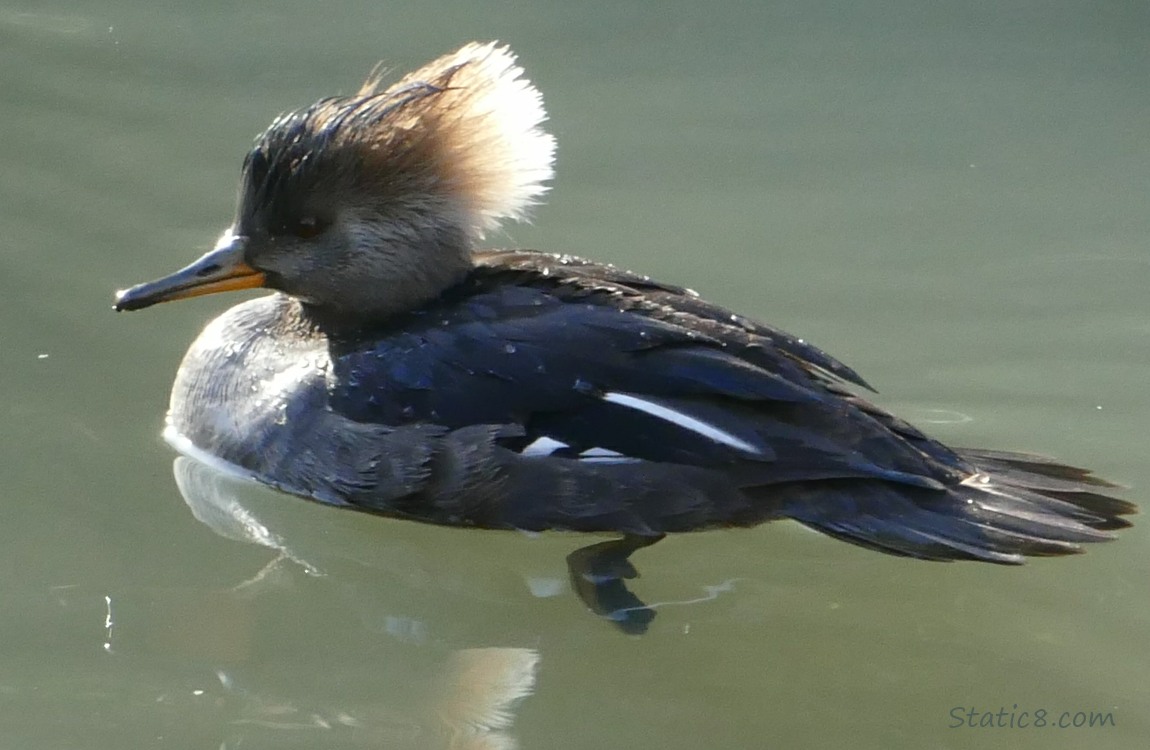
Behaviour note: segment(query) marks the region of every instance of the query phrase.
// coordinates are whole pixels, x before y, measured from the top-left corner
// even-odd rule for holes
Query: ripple
[[[31,29],[56,34],[62,34],[69,35],[82,33],[92,28],[94,22],[86,17],[22,11],[0,10],[0,25]]]
[[[934,408],[905,409],[901,415],[909,422],[915,424],[952,425],[968,423],[974,421],[974,417],[958,411]]]

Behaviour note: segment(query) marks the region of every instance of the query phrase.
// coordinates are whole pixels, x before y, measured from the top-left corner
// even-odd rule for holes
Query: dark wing
[[[677,319],[689,328],[705,330],[723,341],[731,340],[753,344],[767,344],[783,357],[789,358],[813,375],[825,374],[830,382],[848,383],[874,391],[854,370],[811,344],[775,327],[744,317],[705,300],[691,289],[658,281],[648,276],[568,255],[552,255],[530,251],[487,251],[478,254],[477,259],[486,273],[503,273],[537,284],[548,278],[569,292],[605,292],[625,300],[625,307],[653,317]]]
[[[329,381],[329,413],[377,435],[348,443],[348,453],[361,453],[364,471],[335,492],[361,507],[451,523],[530,528],[565,528],[651,534],[790,517],[833,536],[886,552],[917,557],[1018,563],[1024,555],[1066,554],[1123,526],[1134,506],[1100,493],[1109,485],[1081,470],[1018,454],[952,451],[848,390],[850,384],[866,386],[853,371],[800,339],[710,305],[688,290],[575,258],[520,252],[483,254],[472,277],[436,306],[396,321],[389,330],[371,332],[364,347],[332,341],[333,376]],[[407,465],[396,464],[393,452],[423,451]]]
[[[954,454],[844,390],[843,382],[862,382],[852,371],[808,344],[710,305],[689,291],[588,262],[531,253],[495,255],[460,289],[435,306],[395,321],[387,331],[372,332],[366,345],[334,343],[331,409],[357,422],[393,425],[430,423],[453,429],[476,425],[516,425],[523,434],[504,441],[507,447],[524,453],[598,461],[638,460],[722,469],[739,487],[828,478],[879,478],[925,487],[939,487],[962,463]]]

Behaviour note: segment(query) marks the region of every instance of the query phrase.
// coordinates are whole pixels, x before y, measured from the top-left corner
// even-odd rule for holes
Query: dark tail
[[[863,483],[857,481],[827,482],[812,493],[812,487],[794,488],[795,497],[783,499],[786,515],[830,536],[887,553],[931,560],[978,560],[1004,564],[1019,564],[1028,556],[1051,556],[1082,552],[1081,544],[1111,540],[1115,531],[1132,525],[1123,517],[1138,511],[1135,505],[1104,493],[1118,487],[1086,471],[1034,455],[982,450],[958,450],[959,455],[977,470],[968,479],[940,491],[879,481]]]

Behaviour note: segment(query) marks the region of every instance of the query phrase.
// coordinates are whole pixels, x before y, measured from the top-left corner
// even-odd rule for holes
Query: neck
[[[359,257],[356,264],[335,268],[332,272],[309,278],[307,288],[299,290],[298,297],[313,319],[337,322],[346,325],[369,326],[379,324],[398,315],[418,310],[437,299],[445,290],[460,283],[475,266],[469,242],[461,236],[444,236],[429,235],[422,243],[409,241],[390,243],[391,250],[381,250]]]
[[[472,263],[462,266],[427,277],[406,280],[402,285],[377,292],[358,301],[351,295],[339,304],[317,303],[296,298],[302,318],[329,336],[335,338],[344,338],[358,331],[373,329],[385,325],[394,318],[425,308],[439,298],[448,290],[464,281],[473,268]],[[377,289],[386,285],[378,284]]]

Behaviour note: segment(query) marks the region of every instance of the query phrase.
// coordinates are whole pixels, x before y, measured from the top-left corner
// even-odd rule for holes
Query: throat
[[[337,294],[325,295],[323,299],[299,298],[301,314],[323,331],[330,333],[344,331],[385,327],[395,319],[428,307],[465,281],[474,267],[469,263],[452,268],[442,267],[417,273],[405,274],[402,280],[387,282],[367,278],[348,285]]]
[[[387,300],[390,304],[381,303],[368,307],[319,304],[297,299],[298,313],[301,322],[327,338],[336,346],[340,342],[360,341],[385,331],[408,326],[428,310],[467,296],[474,283],[474,268],[468,268],[448,284],[418,291],[409,289],[405,294],[390,295]]]

